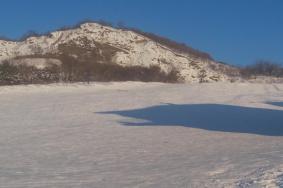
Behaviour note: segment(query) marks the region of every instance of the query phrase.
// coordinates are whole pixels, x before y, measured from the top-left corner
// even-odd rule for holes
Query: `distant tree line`
[[[240,72],[243,77],[248,78],[254,76],[262,76],[279,77],[283,77],[283,66],[279,64],[270,61],[264,60],[260,60],[255,63],[251,65],[246,66],[242,68],[240,68]]]
[[[66,82],[76,82],[81,81],[85,82],[96,81],[141,81],[148,82],[152,81],[161,82],[178,82],[178,71],[173,70],[168,73],[162,71],[159,66],[141,67],[143,66],[129,66],[125,67],[114,63],[103,63],[92,61],[87,61],[79,62],[69,57],[65,57],[65,59],[62,59],[63,64],[62,65],[62,72],[61,79]]]
[[[179,81],[178,71],[173,70],[168,73],[166,73],[157,66],[144,67],[140,66],[133,66],[125,67],[117,64],[111,63],[102,63],[90,60],[86,61],[78,61],[74,57],[67,55],[63,55],[59,58],[62,62],[62,65],[52,65],[47,67],[43,69],[39,69],[33,66],[21,65],[16,65],[9,61],[5,61],[0,64],[0,85],[34,84],[41,84],[61,82],[65,82],[69,83],[74,82],[84,82],[88,83],[94,81],[128,81],[159,82],[166,82],[173,83]]]

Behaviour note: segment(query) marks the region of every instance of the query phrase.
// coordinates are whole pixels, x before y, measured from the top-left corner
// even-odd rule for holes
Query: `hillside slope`
[[[233,68],[232,67],[218,63],[209,58],[198,57],[194,54],[186,53],[167,46],[149,38],[141,33],[129,30],[112,28],[108,26],[104,26],[97,23],[84,23],[77,28],[66,30],[56,31],[49,34],[37,37],[30,37],[23,41],[10,41],[0,40],[0,62],[9,59],[20,58],[22,63],[32,62],[31,58],[38,59],[32,63],[35,66],[39,65],[42,66],[42,62],[39,58],[45,59],[50,58],[56,59],[59,54],[65,53],[70,54],[79,59],[82,59],[81,55],[95,59],[99,54],[99,63],[114,63],[125,67],[132,66],[140,66],[145,67],[156,66],[160,67],[162,71],[169,72],[172,70],[177,70],[179,74],[179,80],[187,82],[196,82],[203,81],[207,82],[220,81],[227,81],[231,79],[225,72]],[[90,55],[94,51],[96,52],[95,57]]]

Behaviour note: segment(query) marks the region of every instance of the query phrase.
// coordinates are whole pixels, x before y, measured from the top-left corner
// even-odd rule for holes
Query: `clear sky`
[[[85,19],[106,20],[114,23],[123,22],[128,26],[136,27],[146,31],[153,32],[187,44],[195,48],[211,53],[215,59],[232,64],[243,65],[251,63],[259,59],[268,59],[279,63],[283,63],[283,0],[1,0],[0,5],[0,35],[16,39],[28,31],[33,30],[39,32],[51,31],[59,27],[72,24]]]

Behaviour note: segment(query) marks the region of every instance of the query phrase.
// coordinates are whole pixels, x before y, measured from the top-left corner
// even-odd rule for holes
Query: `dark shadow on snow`
[[[276,106],[283,107],[283,102],[267,102],[267,104],[268,104]]]
[[[283,111],[257,108],[244,107],[228,105],[212,104],[184,104],[180,105],[172,104],[165,104],[167,105],[162,105],[139,109],[120,111],[99,112],[102,114],[114,114],[130,118],[135,118],[145,121],[141,123],[129,122],[122,122],[123,125],[132,126],[180,126],[196,128],[214,131],[216,131],[256,134],[260,135],[277,136],[283,136]]]

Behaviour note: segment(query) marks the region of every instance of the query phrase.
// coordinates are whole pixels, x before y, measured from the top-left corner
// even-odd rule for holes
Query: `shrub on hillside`
[[[44,69],[37,69],[36,67],[24,65],[15,65],[7,61],[6,61],[1,64],[0,65],[0,85],[5,85],[24,84],[41,83],[45,83],[58,82],[59,80],[59,67],[55,65],[48,67]]]

